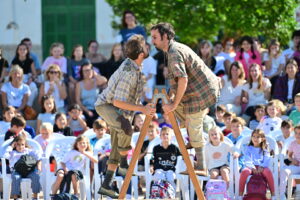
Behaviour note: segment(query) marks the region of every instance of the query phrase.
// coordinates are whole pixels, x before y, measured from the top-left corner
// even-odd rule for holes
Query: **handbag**
[[[27,120],[35,120],[37,116],[37,112],[30,106],[26,105],[24,109],[24,118]]]

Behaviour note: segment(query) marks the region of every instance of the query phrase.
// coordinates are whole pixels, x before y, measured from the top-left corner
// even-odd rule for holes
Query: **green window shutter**
[[[95,19],[96,15],[95,10],[95,0],[42,0],[42,32],[43,54],[44,59],[49,56],[49,48],[53,42],[60,42],[64,44],[65,48],[65,56],[69,57],[71,55],[72,49],[74,45],[79,44],[83,45],[85,49],[89,40],[96,38],[96,28]]]

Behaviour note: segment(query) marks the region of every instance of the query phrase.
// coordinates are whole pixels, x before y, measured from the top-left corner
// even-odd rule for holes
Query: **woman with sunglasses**
[[[51,95],[54,97],[56,108],[57,111],[66,113],[65,112],[65,107],[64,100],[65,100],[67,96],[66,87],[63,81],[63,74],[59,66],[55,64],[51,64],[47,69],[45,72],[45,77],[46,81],[40,86],[40,91],[38,100],[41,106],[42,98],[45,95]]]
[[[79,82],[77,82],[75,90],[75,96],[76,102],[80,107],[81,108],[86,119],[87,126],[88,125],[91,129],[93,123],[98,117],[98,115],[95,110],[95,106],[94,105],[100,92],[100,87],[102,87],[107,84],[107,79],[103,76],[100,75],[93,70],[92,64],[86,63],[82,64],[79,72],[80,76]]]

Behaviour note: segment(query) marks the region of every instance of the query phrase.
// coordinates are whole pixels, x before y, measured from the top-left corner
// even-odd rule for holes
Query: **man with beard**
[[[203,120],[207,112],[207,108],[215,104],[220,90],[220,83],[219,78],[214,75],[212,71],[208,68],[196,53],[186,45],[174,41],[175,33],[171,24],[167,23],[159,23],[151,28],[152,43],[157,48],[163,51],[167,54],[168,79],[170,84],[170,99],[172,100],[170,104],[163,105],[164,114],[174,111],[179,120],[187,127],[191,147],[195,148],[197,161],[195,165],[195,173],[199,175],[206,175],[206,171],[204,155],[204,146],[205,142],[202,134],[203,124]],[[186,171],[182,173],[188,173]]]
[[[125,46],[125,52],[127,57],[115,73],[111,77],[108,83],[108,87],[99,95],[95,105],[96,110],[100,117],[107,123],[110,128],[111,140],[111,145],[112,149],[109,157],[107,170],[104,181],[98,192],[100,194],[109,196],[114,199],[120,195],[112,189],[111,185],[113,178],[113,176],[119,164],[120,164],[118,171],[120,175],[125,176],[128,169],[127,156],[128,152],[131,148],[130,144],[133,131],[131,124],[134,112],[138,111],[151,116],[155,115],[156,109],[152,108],[152,104],[148,104],[144,107],[140,102],[145,82],[142,77],[142,61],[149,56],[144,39],[142,35],[133,35],[127,42]]]

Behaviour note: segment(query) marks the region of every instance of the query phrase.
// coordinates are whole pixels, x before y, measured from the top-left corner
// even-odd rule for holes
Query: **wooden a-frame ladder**
[[[195,189],[198,199],[203,200],[205,199],[201,188],[190,159],[187,151],[179,128],[174,114],[173,112],[169,112],[168,115],[178,143],[179,144],[179,148],[180,150],[187,167],[187,169]],[[150,116],[146,116],[146,118],[140,133],[134,152],[124,181],[120,192],[119,199],[124,199],[135,167],[137,161],[140,154],[143,143],[150,123],[152,119],[152,117]],[[162,89],[162,93],[158,93],[158,89],[155,89],[153,94],[152,103],[156,106],[158,100],[161,98],[164,104],[168,104],[169,100],[169,98],[165,89]]]

